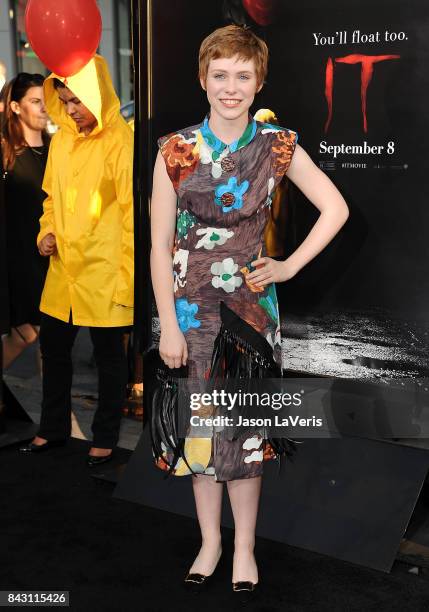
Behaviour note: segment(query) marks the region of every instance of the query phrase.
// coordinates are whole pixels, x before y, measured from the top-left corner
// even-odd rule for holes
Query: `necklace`
[[[39,151],[35,148],[28,144],[28,142],[26,142],[28,148],[34,153],[40,156],[43,155],[45,145],[43,144],[39,147],[38,148],[42,148],[43,150],[41,151]]]

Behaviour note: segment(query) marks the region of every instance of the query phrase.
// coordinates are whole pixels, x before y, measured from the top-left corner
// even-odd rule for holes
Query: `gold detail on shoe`
[[[199,584],[201,584],[206,580],[207,576],[197,573],[191,573],[186,576],[185,581],[186,582],[191,582]]]
[[[250,591],[250,592],[254,591],[256,585],[253,583],[249,581],[241,581],[233,583],[233,591],[237,592],[240,591]]]

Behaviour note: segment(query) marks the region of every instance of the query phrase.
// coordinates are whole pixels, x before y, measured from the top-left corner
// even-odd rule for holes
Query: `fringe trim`
[[[210,379],[215,380],[220,379],[271,378],[281,377],[281,370],[274,360],[270,361],[260,353],[254,349],[252,345],[222,324],[220,331],[215,341],[210,374]]]
[[[185,439],[178,436],[179,423],[178,425],[179,387],[178,379],[168,374],[165,369],[159,368],[156,373],[158,382],[151,398],[151,411],[149,423],[152,446],[155,461],[162,460],[169,468],[167,472],[166,477],[170,475],[174,470],[178,460],[182,458],[193,475],[194,472],[189,465],[184,452],[185,443]],[[172,461],[168,461],[167,453],[173,453]]]

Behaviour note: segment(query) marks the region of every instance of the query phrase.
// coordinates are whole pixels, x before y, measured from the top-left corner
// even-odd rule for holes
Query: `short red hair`
[[[217,29],[204,39],[200,47],[199,54],[199,77],[205,84],[210,60],[222,58],[230,58],[236,55],[242,60],[247,61],[254,60],[258,86],[262,85],[266,77],[268,65],[268,48],[265,42],[253,33],[249,28],[235,25],[230,25]]]

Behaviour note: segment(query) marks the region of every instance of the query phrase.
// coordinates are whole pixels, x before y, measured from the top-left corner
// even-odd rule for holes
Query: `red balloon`
[[[243,0],[243,5],[247,12],[250,16],[257,24],[262,26],[266,26],[270,24],[272,20],[273,11],[276,0]]]
[[[95,0],[28,0],[25,16],[26,31],[30,45],[41,61],[53,72],[64,77],[72,76],[87,64],[94,55],[99,45],[102,27],[101,16]]]

